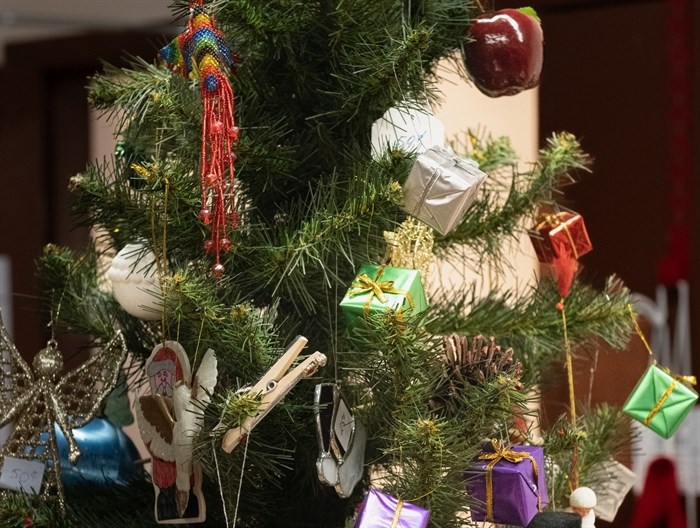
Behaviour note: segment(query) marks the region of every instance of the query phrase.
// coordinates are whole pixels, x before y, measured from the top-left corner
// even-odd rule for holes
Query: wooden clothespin
[[[325,366],[327,360],[326,356],[319,352],[315,352],[303,361],[290,372],[285,375],[296,358],[306,345],[308,341],[304,336],[297,336],[282,356],[250,390],[251,393],[260,393],[262,397],[257,413],[253,416],[246,418],[240,426],[227,431],[222,440],[222,449],[229,454],[250,432],[267,414],[274,406],[282,400],[301,379],[313,375],[319,367]]]

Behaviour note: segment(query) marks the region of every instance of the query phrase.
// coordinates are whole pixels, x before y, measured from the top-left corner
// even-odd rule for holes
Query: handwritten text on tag
[[[0,478],[0,488],[10,489],[27,493],[38,494],[41,488],[45,466],[40,462],[32,460],[27,460],[10,457],[5,457]]]

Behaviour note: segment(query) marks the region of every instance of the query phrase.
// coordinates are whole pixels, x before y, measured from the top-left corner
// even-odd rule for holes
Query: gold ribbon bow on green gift
[[[643,423],[645,426],[649,426],[653,419],[663,406],[665,402],[675,389],[679,382],[695,386],[697,383],[696,377],[692,375],[674,375],[674,381],[670,384],[651,410],[645,419]]]
[[[414,303],[410,292],[394,288],[394,280],[379,281],[385,270],[385,266],[381,266],[378,270],[373,280],[365,273],[359,275],[351,285],[352,290],[348,292],[349,296],[353,297],[357,295],[370,294],[364,305],[365,314],[369,313],[371,302],[375,296],[382,304],[386,304],[387,300],[384,295],[385,293],[405,295],[411,308],[414,309]]]
[[[481,454],[479,459],[484,460],[491,460],[486,467],[486,521],[493,523],[493,481],[492,472],[495,465],[502,460],[506,460],[512,463],[516,464],[526,459],[531,461],[534,475],[537,479],[539,472],[537,462],[528,452],[511,450],[502,445],[498,440],[492,438],[491,442],[494,452],[489,452]],[[537,496],[537,507],[539,512],[541,509],[541,502],[540,493],[538,489]]]
[[[560,212],[558,213],[545,215],[543,220],[534,228],[538,231],[545,227],[553,229],[561,225],[567,236],[575,259],[579,258],[577,249],[571,233],[566,223],[566,221],[562,220],[564,215],[568,213]]]

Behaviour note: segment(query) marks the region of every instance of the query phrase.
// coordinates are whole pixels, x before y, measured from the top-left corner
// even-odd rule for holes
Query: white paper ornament
[[[419,154],[436,145],[441,147],[445,146],[445,126],[426,110],[412,108],[392,107],[380,118],[371,127],[371,140],[373,156],[380,157],[385,153],[387,148],[395,148]]]
[[[635,474],[624,465],[612,459],[599,463],[591,467],[590,474],[592,481],[601,482],[596,493],[597,497],[597,504],[595,508],[596,517],[608,522],[613,522],[620,507],[624,499],[635,483]]]
[[[124,310],[135,317],[145,320],[157,320],[161,318],[163,311],[161,286],[157,275],[156,256],[142,244],[128,244],[115,256],[106,275],[112,283],[114,296]]]

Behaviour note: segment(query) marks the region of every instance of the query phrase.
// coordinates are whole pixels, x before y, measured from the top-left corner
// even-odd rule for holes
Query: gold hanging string
[[[221,500],[225,523],[225,527],[228,528],[230,526],[227,512],[226,503],[221,476],[216,449],[214,443],[215,441],[212,437],[211,446],[214,460],[218,486]]]
[[[573,373],[571,345],[568,336],[566,315],[565,310],[564,299],[562,298],[559,305],[562,316],[562,323],[564,340],[566,356],[567,376],[569,400],[571,422],[575,427],[577,416],[576,411],[575,394]]]
[[[643,343],[645,347],[648,352],[649,356],[653,358],[653,353],[650,346],[641,329],[638,323],[636,315],[633,309],[632,304],[628,303],[627,307],[636,333],[639,337]],[[656,361],[654,358],[654,364]]]
[[[153,241],[157,276],[159,284],[163,285],[163,279],[167,272],[167,213],[168,215],[167,205],[169,197],[169,191],[170,185],[169,178],[165,175],[164,180],[163,209],[163,221],[160,253],[157,253],[156,241],[158,238],[156,228],[156,199],[151,199],[151,236]],[[163,314],[161,318],[161,330],[164,342],[166,338],[165,291],[161,288],[161,293],[163,296]]]
[[[564,298],[562,297],[557,305],[557,309],[559,309],[562,315],[562,325],[566,357],[567,379],[570,413],[570,421],[573,428],[576,428],[577,420],[576,406],[571,344],[568,337],[567,322],[565,310]],[[578,457],[578,448],[577,441],[575,439],[573,449],[573,458],[570,479],[570,486],[572,491],[579,487],[579,478],[577,465]]]
[[[205,321],[205,314],[202,314],[202,318],[200,324],[200,328],[198,333],[197,340],[193,361],[192,365],[196,365],[200,348],[201,341],[203,333]]]
[[[491,442],[494,452],[484,453],[478,458],[482,460],[490,460],[486,467],[486,521],[493,523],[493,512],[494,508],[493,499],[493,467],[500,461],[504,459],[512,463],[516,464],[525,460],[530,460],[536,479],[539,475],[539,469],[536,461],[529,452],[511,450],[502,445],[497,439],[492,439]],[[537,493],[537,505],[538,511],[541,511],[541,500],[540,491],[538,488]]]
[[[411,310],[415,307],[412,297],[409,291],[394,288],[394,280],[379,281],[385,270],[385,266],[381,266],[378,270],[373,280],[365,273],[358,276],[351,286],[355,290],[350,290],[347,294],[351,297],[369,293],[369,296],[364,305],[365,314],[369,313],[371,301],[376,297],[382,304],[386,304],[387,300],[384,294],[387,293],[404,295],[409,303]]]

